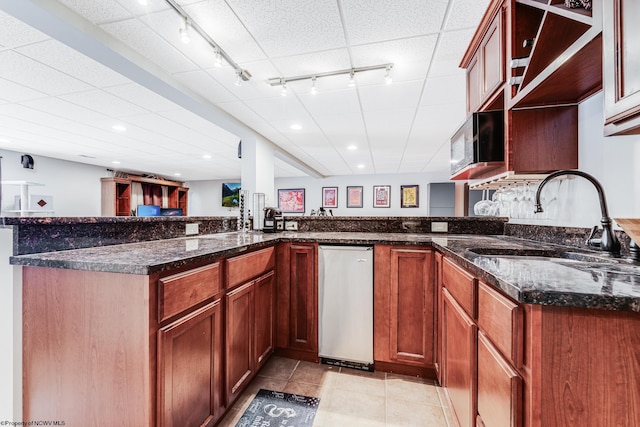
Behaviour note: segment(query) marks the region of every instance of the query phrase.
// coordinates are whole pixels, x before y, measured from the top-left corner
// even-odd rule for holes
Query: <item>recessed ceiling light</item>
[[[0,143],[9,143],[10,141],[8,139],[4,138],[0,138]]]
[[[112,126],[112,129],[117,131],[122,132],[126,131],[127,129],[124,125],[118,124]]]
[[[177,172],[173,174],[175,175],[173,176],[181,176],[181,173]]]
[[[204,159],[211,159],[212,157],[211,155],[207,154],[206,154],[201,157]]]
[[[299,124],[292,124],[290,127],[290,129],[295,130],[301,130],[302,128],[303,127]]]
[[[120,164],[121,162],[117,160],[114,160],[110,163],[115,164]]]
[[[349,150],[353,151],[357,150],[357,146],[352,144],[353,145],[350,145],[346,148]]]
[[[144,6],[146,6],[148,3],[148,1],[146,0],[138,0],[138,3]]]
[[[357,167],[358,169],[362,169],[366,167],[365,166],[364,164],[358,164]]]

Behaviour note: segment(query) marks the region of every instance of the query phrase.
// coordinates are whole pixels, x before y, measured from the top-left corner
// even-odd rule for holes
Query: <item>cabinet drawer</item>
[[[468,315],[475,318],[476,284],[476,279],[471,275],[448,258],[444,258],[443,267],[442,265],[443,284]]]
[[[232,287],[245,282],[260,275],[264,272],[274,269],[275,263],[275,255],[274,246],[235,257],[227,259],[227,284],[228,288]]]
[[[220,262],[212,264],[173,275],[162,278],[158,280],[158,311],[159,323],[202,302],[218,293],[222,290],[222,282]]]
[[[519,305],[501,294],[499,292],[483,282],[479,282],[478,289],[478,318],[477,322],[479,327],[493,343],[497,349],[517,367],[520,367],[522,363],[523,343],[522,339],[523,331],[523,312]]]
[[[518,374],[502,357],[482,332],[478,332],[478,371],[477,408],[479,416],[482,421],[482,425],[494,427],[518,427],[522,425],[522,379]]]

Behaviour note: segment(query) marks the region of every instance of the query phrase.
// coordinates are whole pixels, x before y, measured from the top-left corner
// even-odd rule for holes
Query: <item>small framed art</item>
[[[363,186],[347,186],[347,208],[363,208]]]
[[[305,189],[278,189],[278,207],[282,213],[305,213]]]
[[[373,208],[390,208],[390,185],[380,185],[378,186],[373,186]]]
[[[401,208],[414,208],[419,207],[419,185],[401,185]]]
[[[338,208],[338,187],[322,187],[322,208]]]

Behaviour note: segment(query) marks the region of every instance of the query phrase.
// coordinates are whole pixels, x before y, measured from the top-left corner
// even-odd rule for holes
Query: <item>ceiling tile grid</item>
[[[178,30],[184,22],[165,0],[149,0],[146,7],[133,0],[61,0],[61,7],[68,7],[88,22],[87,36],[107,42],[110,38],[142,56],[126,58],[147,71],[162,71],[160,78],[205,109],[193,112],[150,90],[145,77],[129,79],[0,11],[0,46],[0,75],[0,119],[9,119],[18,134],[31,123],[44,134],[64,140],[67,131],[75,152],[85,139],[88,149],[103,144],[105,157],[129,145],[132,153],[147,153],[154,142],[158,148],[154,159],[129,157],[130,168],[159,166],[165,174],[171,162],[179,161],[201,180],[231,172],[226,166],[214,172],[193,159],[206,149],[220,158],[234,159],[238,137],[216,125],[228,121],[227,113],[325,175],[448,170],[448,160],[442,165],[447,140],[464,119],[465,77],[458,65],[489,0],[264,0],[177,0],[180,5],[234,60],[253,75],[236,87],[236,76],[231,66],[215,67],[213,49],[193,31],[190,44],[180,43]],[[269,86],[268,78],[297,76],[388,63],[393,63],[391,86],[384,83],[385,69],[356,74],[356,88],[347,88],[348,75],[317,78],[318,95],[310,94],[311,80],[289,83],[288,97],[280,97],[281,86]],[[126,135],[117,134],[109,127],[118,119],[129,127]],[[288,166],[278,164],[277,173],[296,173]],[[13,129],[0,125],[0,132],[10,133]],[[354,152],[346,149],[351,143],[359,147]],[[292,124],[303,126],[298,130],[290,129]],[[36,114],[24,120],[23,114]]]

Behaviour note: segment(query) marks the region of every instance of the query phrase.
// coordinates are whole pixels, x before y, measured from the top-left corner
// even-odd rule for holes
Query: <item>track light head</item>
[[[355,71],[353,70],[351,70],[350,75],[348,86],[349,87],[355,87],[355,80],[354,75],[355,77]]]
[[[392,78],[390,74],[391,67],[392,66],[388,65],[386,67],[386,73],[384,78],[387,85],[390,85],[392,82]]]
[[[317,94],[316,81],[316,77],[313,77],[312,80],[312,86],[310,92],[312,95],[316,95]]]
[[[187,44],[190,42],[190,37],[188,27],[190,26],[186,17],[184,19],[184,25],[183,27],[179,29],[179,35],[180,33],[182,43]]]

